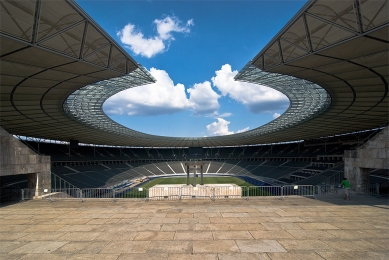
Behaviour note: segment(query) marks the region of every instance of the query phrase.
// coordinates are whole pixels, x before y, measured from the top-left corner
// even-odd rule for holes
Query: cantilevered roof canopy
[[[69,117],[63,109],[63,103],[70,94],[86,85],[113,78],[124,76],[123,83],[128,88],[155,82],[152,76],[138,64],[85,13],[74,1],[29,0],[21,1],[0,1],[1,15],[0,31],[1,51],[1,125],[13,133],[21,135],[67,141],[76,138],[86,141],[82,136],[87,137],[87,141],[98,143],[99,136],[106,133],[81,124]],[[109,92],[111,86],[107,86],[100,93]]]
[[[220,137],[196,138],[161,137],[138,132],[120,125],[108,118],[102,110],[102,104],[110,96],[126,88],[152,83],[154,79],[117,44],[73,1],[42,1],[1,2],[1,125],[13,133],[26,136],[66,141],[74,139],[84,143],[112,145],[155,147],[187,147],[243,145],[300,140],[314,138],[379,127],[388,121],[388,16],[388,1],[331,1],[325,0],[308,2],[259,54],[241,70],[235,79],[270,86],[288,95],[291,103],[289,109],[277,119],[261,127],[243,133]]]
[[[297,126],[289,128],[287,132],[299,133],[306,138],[337,134],[378,127],[388,121],[389,116],[388,97],[389,49],[388,32],[389,9],[388,1],[335,1],[321,0],[308,2],[304,7],[248,65],[237,75],[235,79],[260,84],[266,83],[266,79],[261,76],[262,72],[290,75],[316,83],[325,89],[331,97],[331,105],[321,114]]]

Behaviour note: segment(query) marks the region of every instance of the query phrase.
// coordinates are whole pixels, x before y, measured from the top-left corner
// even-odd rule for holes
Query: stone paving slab
[[[119,253],[145,253],[149,246],[151,242],[152,241],[128,241],[122,240],[124,241],[117,241],[111,242],[104,247],[102,248],[100,252],[104,254],[105,253],[112,254]]]
[[[18,254],[37,253],[50,253],[56,250],[66,244],[68,242],[52,241],[34,241],[28,243],[9,252],[9,254]]]
[[[135,236],[134,236],[133,240],[145,241],[158,240],[173,240],[176,233],[177,232],[166,232],[162,231],[158,232],[152,231],[143,231],[139,232],[136,232]]]
[[[297,253],[268,253],[268,257],[269,256],[271,260],[295,260],[299,259],[300,260],[323,260],[323,257],[316,253],[310,252],[301,252]]]
[[[276,240],[268,240],[263,239],[259,240],[236,240],[236,242],[241,252],[287,252],[287,250]]]
[[[68,259],[74,255],[72,254],[25,254],[27,255],[23,255],[21,258],[17,258],[17,259],[28,260],[64,260]]]
[[[246,239],[251,240],[249,239],[254,239],[250,232],[248,231],[213,231],[213,236],[215,240],[221,240],[230,239],[228,240],[235,239]]]
[[[383,199],[357,200],[317,200],[305,198],[287,198],[283,200],[267,198],[263,200],[258,199],[242,200],[220,200],[213,202],[209,200],[171,201],[98,201],[88,200],[83,202],[67,200],[60,200],[50,203],[40,200],[31,201],[0,207],[0,259],[37,259],[41,260],[84,259],[111,259],[115,260],[132,259],[199,259],[203,260],[212,259],[264,259],[268,260],[289,259],[389,259],[389,210],[388,201]]]
[[[107,242],[95,242],[97,241],[91,242],[82,242],[79,241],[75,242],[70,242],[64,245],[58,249],[55,253],[64,253],[91,254],[98,254],[101,250],[101,249],[107,245]]]
[[[204,240],[214,240],[214,236],[213,232],[207,231],[176,231],[178,232],[173,232],[175,233],[174,238],[174,240]]]
[[[41,241],[39,240],[46,241],[50,241],[55,240],[60,237],[66,234],[66,232],[36,232],[32,233],[23,233],[9,234],[11,235],[24,234],[24,235],[17,238],[18,241]],[[3,238],[6,239],[10,239],[8,238]]]
[[[191,254],[193,251],[193,245],[191,241],[151,241],[151,242],[147,250],[147,253],[178,253]]]
[[[239,253],[222,253],[218,254],[216,259],[221,260],[237,260],[241,259],[264,260],[270,260],[271,258],[265,253],[248,253],[243,252]]]
[[[210,222],[209,218],[204,217],[200,217],[198,218],[180,218],[179,224],[180,223],[196,223],[194,224],[201,223],[210,223]]]
[[[211,241],[193,241],[193,252],[196,253],[223,253],[236,252],[240,252],[240,251],[235,241],[236,240],[215,240]]]
[[[294,229],[296,230],[287,230],[288,233],[295,238],[300,239],[315,239],[320,237],[322,239],[327,239],[334,238],[336,237],[325,230],[298,230]]]
[[[365,260],[369,259],[376,260],[387,260],[388,258],[388,253],[386,252],[374,252],[370,251],[368,252],[364,251],[348,252],[341,252],[338,251],[334,252],[320,252],[319,254],[323,259],[330,260]]]
[[[258,231],[249,231],[254,238],[255,239],[275,239],[288,238],[292,239],[294,238],[291,234],[290,230],[286,231],[287,230],[270,230],[272,231],[264,230],[260,230]]]
[[[27,244],[27,242],[13,241],[0,241],[0,254],[6,254],[26,244]]]

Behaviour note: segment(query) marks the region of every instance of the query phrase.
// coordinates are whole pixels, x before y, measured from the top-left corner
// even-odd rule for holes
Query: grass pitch
[[[203,177],[204,184],[235,184],[242,187],[242,196],[271,196],[272,194],[258,187],[252,187],[252,184],[248,183],[241,179],[236,177],[225,176],[221,177]],[[146,198],[147,194],[146,190],[156,185],[173,184],[187,184],[187,177],[173,177],[171,178],[160,178],[154,179],[144,184],[137,187],[137,188],[130,191],[125,194],[124,197],[129,198]],[[201,179],[200,177],[196,177],[196,183],[199,184]],[[193,176],[190,179],[190,184],[193,184]],[[140,192],[139,188],[144,188]],[[249,186],[251,188],[245,188]]]
[[[204,183],[205,184],[235,184],[242,187],[252,186],[252,184],[246,182],[239,178],[235,177],[223,176],[225,177],[203,177]],[[152,187],[156,185],[173,184],[186,184],[187,182],[187,178],[185,177],[175,177],[177,178],[171,177],[173,178],[158,178],[150,181],[139,187],[148,188]],[[201,179],[202,178],[198,177],[196,179],[196,184],[200,184]],[[190,184],[193,184],[193,177],[191,177],[190,180]]]

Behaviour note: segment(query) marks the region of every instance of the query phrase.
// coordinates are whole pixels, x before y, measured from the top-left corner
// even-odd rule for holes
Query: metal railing
[[[337,171],[336,173],[322,181],[321,182],[318,186],[320,187],[318,191],[319,194],[324,194],[328,192],[333,192],[334,187],[336,187],[340,184],[343,179],[344,175],[344,171],[342,169],[341,171]]]
[[[51,187],[54,189],[66,189],[70,188],[73,189],[77,189],[77,187],[60,177],[55,174],[52,171],[51,174]]]
[[[370,196],[377,197],[381,198],[380,191],[380,186],[379,182],[374,184],[358,185],[351,185],[351,186],[348,190],[349,198],[356,197]],[[326,187],[325,192],[322,186],[316,186],[317,190],[317,194],[330,194],[342,196],[345,192],[344,188],[339,187],[339,185],[333,185]]]
[[[44,189],[40,190],[32,189],[2,189],[2,196],[6,197],[13,196],[15,200],[25,201],[35,199],[44,199],[49,201],[66,200],[77,200],[81,202],[87,200],[101,200],[116,201],[125,199],[146,201],[151,200],[177,200],[200,199],[210,199],[214,201],[224,199],[261,199],[270,198],[283,199],[287,197],[308,197],[315,198],[316,195],[335,194],[342,196],[344,190],[336,186],[332,185],[323,189],[323,185],[285,185],[283,186],[263,186],[233,187],[221,187],[203,186],[203,189],[196,189],[197,187],[188,186],[178,187],[167,187],[160,191],[156,192],[146,188],[129,188],[121,190],[117,190],[108,188],[94,188],[82,189],[76,188]],[[350,197],[359,196],[369,196],[380,197],[380,184],[370,184],[366,185],[352,186],[349,191]]]
[[[244,190],[243,195],[246,199],[252,198],[275,197],[281,197],[282,195],[282,187],[280,186],[249,186]]]
[[[381,197],[380,194],[380,184],[378,183],[374,183],[376,184],[357,185],[353,185],[350,187],[349,196],[370,196]]]

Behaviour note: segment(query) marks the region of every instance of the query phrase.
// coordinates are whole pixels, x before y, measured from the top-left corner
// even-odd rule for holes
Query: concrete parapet
[[[28,174],[29,188],[33,188],[39,190],[47,189],[51,188],[51,163],[50,156],[42,156],[38,154],[18,140],[2,128],[0,128],[0,140],[1,148],[0,150],[1,154],[0,159],[0,176],[24,174]]]

